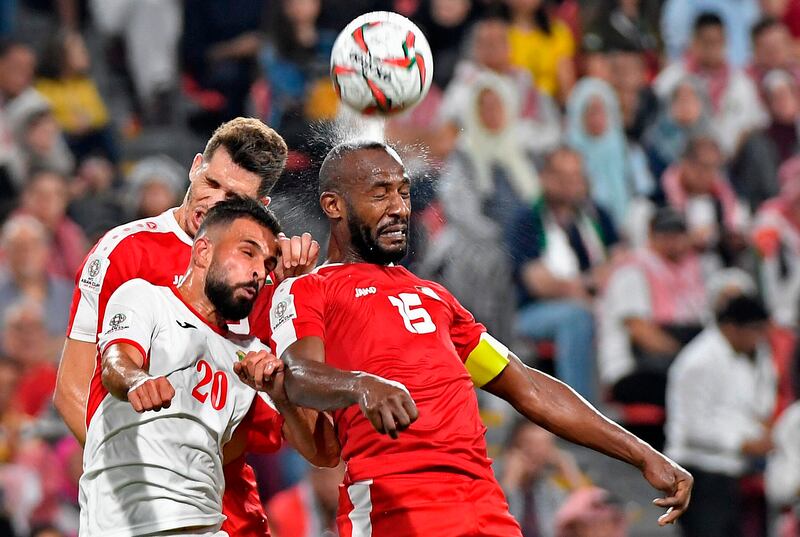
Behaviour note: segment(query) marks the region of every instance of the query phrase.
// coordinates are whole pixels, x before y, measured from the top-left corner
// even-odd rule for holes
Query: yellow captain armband
[[[482,387],[496,377],[503,371],[510,361],[508,348],[489,334],[483,332],[477,345],[468,356],[465,366],[471,377],[475,387]]]

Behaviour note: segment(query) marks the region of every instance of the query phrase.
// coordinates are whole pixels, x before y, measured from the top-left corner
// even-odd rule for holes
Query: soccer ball
[[[391,115],[413,107],[427,94],[432,81],[433,63],[430,47],[424,35],[416,25],[406,18],[394,12],[376,11],[359,16],[346,26],[336,39],[331,53],[331,75],[335,89],[342,102],[359,113],[370,114]]]

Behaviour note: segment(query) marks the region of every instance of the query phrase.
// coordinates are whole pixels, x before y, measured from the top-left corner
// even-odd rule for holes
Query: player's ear
[[[343,217],[344,204],[341,196],[334,192],[323,192],[320,197],[320,204],[323,211],[328,218],[333,219],[339,219]]]
[[[190,182],[194,182],[195,179],[198,175],[204,164],[204,158],[201,153],[197,153],[194,158],[190,169],[189,176]]]
[[[197,267],[205,269],[210,265],[213,252],[213,247],[210,241],[206,235],[195,239],[193,247],[193,262]]]

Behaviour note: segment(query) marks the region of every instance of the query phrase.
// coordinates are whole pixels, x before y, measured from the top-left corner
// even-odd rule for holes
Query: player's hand
[[[162,376],[157,377],[148,377],[134,384],[128,392],[127,397],[129,402],[137,413],[141,413],[151,410],[156,412],[164,408],[169,408],[175,395],[175,390],[167,378]]]
[[[265,350],[248,352],[240,362],[234,364],[234,371],[244,383],[256,390],[269,392],[273,387],[274,381],[273,376],[277,371],[283,372],[283,362],[277,357]]]
[[[294,236],[290,238],[281,232],[278,237],[281,258],[275,271],[275,275],[279,282],[291,277],[299,276],[310,272],[316,267],[318,260],[320,249],[319,243],[313,239],[310,233],[305,233],[301,236]]]
[[[358,380],[359,406],[364,414],[378,432],[382,434],[387,434],[392,438],[397,438],[399,432],[409,427],[418,417],[418,410],[407,389],[402,384],[369,374],[362,374]]]
[[[645,479],[655,488],[665,493],[665,497],[656,499],[652,502],[659,507],[666,508],[667,512],[658,519],[658,524],[662,526],[674,523],[686,510],[689,504],[693,482],[691,474],[671,460],[660,453],[656,453],[647,460],[642,470]]]

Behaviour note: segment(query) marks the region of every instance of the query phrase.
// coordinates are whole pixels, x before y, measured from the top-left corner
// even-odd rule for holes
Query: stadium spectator
[[[654,75],[658,69],[658,35],[645,15],[640,0],[606,0],[605,7],[594,20],[583,36],[582,43],[584,50],[605,52],[616,51],[624,51],[636,54],[644,60],[650,75]]]
[[[202,89],[216,91],[222,98],[220,106],[203,111],[193,119],[193,127],[204,134],[211,131],[222,121],[244,115],[247,96],[253,82],[257,55],[262,45],[261,31],[265,4],[248,0],[231,0],[221,3],[214,0],[188,0],[183,3],[183,15],[184,23],[181,47],[184,70]]]
[[[671,209],[663,209],[656,212],[650,221],[648,245],[634,252],[614,269],[598,304],[600,379],[610,388],[613,400],[628,405],[652,405],[656,411],[664,408],[667,369],[683,346],[701,331],[708,314],[707,294],[698,256],[693,253],[685,222],[681,214]],[[654,418],[652,422],[633,429],[637,434],[655,445],[663,444],[660,421]]]
[[[512,65],[508,23],[499,17],[488,17],[475,23],[469,37],[469,54],[456,67],[455,74],[444,95],[440,113],[442,120],[450,126],[451,139],[457,132],[459,118],[464,114],[472,87],[486,71],[508,80],[516,86],[519,106],[517,127],[519,131],[517,138],[531,151],[537,155],[542,155],[556,147],[561,139],[561,117],[553,99],[536,88],[529,71]],[[445,146],[441,140],[447,137],[431,137],[432,149]]]
[[[510,340],[513,320],[514,300],[510,261],[502,244],[516,213],[532,203],[540,191],[539,178],[532,160],[517,137],[514,111],[518,108],[513,84],[495,75],[485,74],[471,86],[471,95],[460,121],[463,130],[458,139],[456,148],[442,170],[438,184],[439,196],[446,221],[444,232],[437,240],[426,257],[422,271],[446,285],[465,306],[497,336]]]
[[[663,3],[660,23],[662,40],[664,41],[666,56],[669,61],[678,61],[692,45],[692,24],[704,13],[715,13],[722,22],[730,43],[725,54],[726,58],[733,66],[744,67],[752,56],[750,32],[753,25],[757,22],[760,12],[758,0],[667,0]]]
[[[57,369],[51,347],[48,343],[44,309],[41,303],[28,299],[23,299],[6,308],[2,326],[2,346],[5,356],[19,368],[20,374],[13,399],[12,405],[24,415],[33,418],[40,416],[50,405],[55,387]]]
[[[84,41],[80,34],[61,31],[51,37],[39,64],[38,77],[35,88],[50,102],[53,115],[64,133],[68,144],[77,161],[81,161],[91,155],[101,155],[116,163],[119,157],[119,151],[115,142],[108,111],[95,82],[90,75],[90,57]]]
[[[684,152],[688,140],[710,131],[710,106],[701,85],[697,79],[689,75],[676,84],[669,96],[661,101],[661,107],[655,122],[644,134],[642,141],[648,156],[652,173],[660,178],[665,170],[680,159]]]
[[[574,60],[576,48],[573,36],[568,26],[562,21],[550,16],[545,0],[505,0],[510,9],[512,24],[510,34],[511,57],[513,64],[526,69],[530,72],[537,87],[546,94],[564,103],[571,91],[576,79]]]
[[[751,129],[762,126],[766,121],[766,113],[760,103],[756,87],[743,70],[728,62],[725,55],[726,47],[726,32],[721,18],[713,13],[702,13],[694,23],[691,47],[685,58],[665,68],[654,82],[654,90],[661,99],[666,99],[678,82],[684,79],[687,74],[695,75],[701,82],[706,93],[709,97],[712,109],[712,125],[721,145],[724,154],[728,156],[734,154],[740,143],[743,136]],[[749,0],[733,0],[730,5],[741,4]]]
[[[125,0],[110,2],[103,0],[89,0],[89,10],[100,33],[107,38],[122,38],[127,69],[135,92],[136,108],[141,112],[145,121],[161,124],[167,123],[172,116],[169,109],[169,96],[178,83],[178,46],[182,28],[182,8],[180,0]]]
[[[324,468],[310,467],[306,476],[300,483],[277,494],[267,503],[266,509],[273,537],[337,537],[338,531],[335,520],[339,499],[339,487],[344,477],[344,463],[334,468]]]
[[[679,523],[686,537],[725,537],[742,535],[741,495],[739,479],[752,471],[754,461],[761,459],[774,448],[768,421],[775,405],[776,380],[769,350],[765,344],[769,315],[760,300],[752,296],[740,295],[726,301],[716,313],[716,323],[709,326],[680,353],[669,373],[667,392],[667,452],[678,461],[690,468],[695,480],[692,505]]]
[[[554,435],[542,428],[526,420],[517,420],[505,444],[506,450],[502,457],[502,468],[498,475],[498,479],[507,497],[510,512],[521,525],[523,537],[553,537],[555,533],[555,514],[567,498],[571,491],[584,486],[585,480],[572,456],[559,448],[556,444]]]
[[[638,143],[645,129],[654,121],[658,107],[658,100],[650,85],[642,55],[636,52],[624,51],[614,51],[608,55],[610,79],[607,80],[615,90],[620,106],[625,132],[630,142]]]
[[[81,163],[77,171],[77,175],[70,188],[73,198],[68,208],[68,214],[80,227],[92,243],[108,230],[122,223],[125,211],[115,184],[116,176],[116,170],[108,160],[102,157],[90,157]]]
[[[629,172],[627,146],[618,100],[611,87],[606,83],[598,79],[582,79],[576,86],[569,99],[567,107],[566,141],[580,153],[585,164],[585,172],[589,180],[592,198],[602,207],[610,212],[617,226],[622,226],[625,222],[630,203],[634,194],[646,193],[647,187],[643,185],[639,187],[633,181],[642,177],[630,177]]]
[[[154,217],[177,205],[185,189],[187,173],[177,162],[165,155],[156,155],[140,160],[129,174],[126,181],[128,190],[125,204],[131,214],[129,216],[132,220]]]
[[[561,148],[551,153],[541,174],[542,196],[529,208],[524,209],[516,216],[508,237],[508,247],[513,260],[513,273],[518,291],[520,307],[515,328],[519,336],[535,340],[553,340],[556,346],[555,367],[558,376],[590,401],[596,396],[593,380],[594,362],[594,322],[591,309],[591,296],[603,285],[613,250],[618,241],[617,233],[609,214],[591,201],[581,156],[572,149]]]
[[[0,197],[6,200],[14,199],[24,178],[25,173],[23,160],[15,138],[15,132],[7,117],[9,105],[26,90],[30,89],[34,75],[36,63],[36,57],[33,49],[20,41],[6,39],[0,42],[0,175]]]
[[[625,513],[621,505],[606,491],[593,486],[575,491],[566,501],[556,514],[556,537],[628,537]]]
[[[317,23],[321,8],[321,0],[280,0],[272,18],[272,31],[259,56],[270,91],[270,113],[267,123],[279,130],[293,147],[302,146],[308,125],[312,121],[323,118],[318,114],[309,113],[316,108],[326,108],[327,112],[321,114],[330,120],[335,115],[338,105],[328,77],[330,69],[330,53],[336,34],[330,31],[317,29]]]
[[[707,253],[709,263],[721,262],[726,265],[731,264],[744,247],[742,234],[747,218],[747,213],[722,171],[723,158],[718,145],[713,137],[702,134],[689,140],[681,160],[666,170],[662,177],[662,183],[667,203],[672,207],[684,213],[693,244],[698,249]]]
[[[29,178],[21,197],[19,213],[31,215],[44,225],[50,235],[50,252],[48,256],[48,265],[50,273],[70,280],[74,279],[78,269],[81,265],[88,246],[86,238],[79,226],[65,214],[69,199],[67,179],[57,172],[42,169],[34,172]]]
[[[792,537],[798,535],[797,531],[800,530],[800,402],[796,402],[786,409],[775,424],[772,436],[775,449],[769,454],[765,477],[766,490],[767,496],[772,506],[785,512],[780,521],[777,525],[781,528],[779,537]]]
[[[800,82],[800,67],[793,50],[792,36],[784,23],[779,19],[767,16],[761,19],[752,29],[752,37],[754,49],[753,60],[746,70],[757,86],[761,87],[764,78],[771,70],[784,70],[793,77],[796,84]]]
[[[45,167],[67,176],[73,172],[75,161],[62,132],[54,116],[50,103],[37,91],[33,89],[29,89],[19,96],[7,107],[6,112],[8,120],[21,151],[22,170],[26,175],[33,169]]]
[[[474,0],[431,0],[424,3],[414,19],[428,39],[435,62],[433,81],[439,88],[445,88],[451,81],[457,64],[462,54],[462,46],[472,22],[474,11]]]
[[[753,243],[760,257],[759,272],[763,296],[774,322],[780,326],[793,329],[798,326],[800,302],[800,157],[794,157],[786,162],[780,169],[779,177],[781,185],[780,195],[763,204],[756,215],[753,234]]]
[[[32,216],[22,215],[9,219],[4,225],[0,234],[0,247],[3,253],[4,261],[0,278],[0,323],[2,326],[6,308],[23,299],[31,300],[42,304],[47,314],[45,321],[47,334],[55,343],[49,347],[54,355],[61,346],[68,322],[72,291],[71,281],[48,273],[49,237],[44,225]]]

